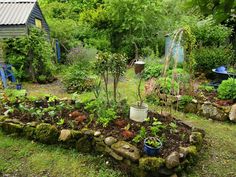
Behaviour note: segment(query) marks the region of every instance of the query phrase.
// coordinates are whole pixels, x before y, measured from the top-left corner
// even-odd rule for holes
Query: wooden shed
[[[18,37],[23,36],[28,34],[28,30],[30,26],[35,26],[39,28],[44,29],[48,34],[49,36],[49,27],[44,17],[37,1],[38,0],[0,0],[0,39],[7,38]]]

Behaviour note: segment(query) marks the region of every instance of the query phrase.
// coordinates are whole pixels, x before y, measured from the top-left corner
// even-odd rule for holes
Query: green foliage
[[[116,113],[116,111],[114,109],[110,108],[106,109],[101,109],[98,111],[98,115],[97,122],[102,124],[103,127],[107,127],[108,125],[111,121],[116,119],[117,118]]]
[[[80,63],[84,63],[84,65],[88,64],[88,62],[93,61],[96,57],[97,50],[94,48],[83,47],[82,45],[77,45],[76,47],[72,48],[68,54],[67,54],[65,63],[72,64]]]
[[[143,140],[146,136],[147,132],[145,128],[145,127],[142,126],[140,129],[139,134],[138,134],[134,137],[132,141],[136,143],[138,143]]]
[[[153,93],[152,93],[146,96],[146,101],[151,104],[158,105],[159,105],[160,102],[159,97],[158,97],[156,92],[155,92]]]
[[[190,79],[190,74],[185,70],[181,68],[176,68],[176,70],[173,69],[168,71],[167,74],[168,77],[171,78],[173,77],[173,73],[174,75],[175,82],[176,81],[183,83],[188,83]]]
[[[52,74],[55,68],[53,64],[52,63],[52,49],[49,43],[48,42],[44,32],[36,28],[30,28],[29,35],[29,36],[19,38],[9,39],[5,41],[6,43],[6,48],[5,46],[6,54],[6,62],[13,65],[17,71],[23,70],[21,74],[24,79],[29,79],[33,81],[37,81],[39,77],[39,76],[44,75],[46,76],[48,81],[52,80]]]
[[[163,122],[158,121],[158,119],[157,118],[153,118],[153,122],[151,128],[150,126],[150,130],[153,137],[154,135],[154,137],[157,136],[158,133],[164,128],[166,127],[161,123]]]
[[[235,1],[227,0],[218,0],[214,1],[210,0],[190,0],[191,4],[190,5],[194,8],[198,7],[201,13],[205,16],[213,15],[213,17],[218,23],[222,22],[226,22],[234,12],[233,9],[235,9],[236,3],[235,5]]]
[[[63,82],[68,92],[72,93],[78,91],[76,92],[90,91],[93,89],[96,77],[92,75],[90,68],[88,65],[84,65],[84,63],[78,63],[68,67],[64,73],[63,78]]]
[[[120,80],[120,77],[123,76],[126,71],[127,67],[126,68],[127,58],[125,57],[126,56],[121,54],[115,53],[113,54],[112,55],[112,59],[110,61],[110,70],[111,74],[113,77],[113,85],[114,99],[116,102],[117,98],[117,90],[118,84]]]
[[[136,0],[135,1],[131,0],[105,0],[105,8],[108,19],[107,21],[110,23],[109,28],[111,35],[111,41],[112,49],[116,51],[121,51],[131,57],[134,53],[135,43],[140,50],[142,46],[149,46],[155,50],[157,39],[156,34],[159,28],[162,17],[161,8],[159,1],[152,0],[148,1]]]
[[[146,142],[146,144],[154,148],[158,148],[162,145],[159,141],[153,140],[148,139]]]
[[[146,68],[145,66],[144,75],[144,79],[147,80],[153,77],[156,78],[158,78],[161,74],[163,70],[163,67],[165,67],[161,64],[155,64],[151,63],[153,64],[147,66]]]
[[[10,89],[6,89],[5,92],[6,99],[11,103],[14,103],[25,100],[26,98],[26,94],[27,94],[26,90],[20,90]]]
[[[171,79],[171,78],[168,77],[164,78],[165,77],[160,77],[156,82],[157,89],[159,89],[160,93],[171,94],[175,94],[177,93],[179,89],[179,85],[176,81]]]
[[[187,104],[192,102],[193,98],[193,97],[188,95],[185,95],[181,96],[181,97],[178,104],[178,108],[182,110],[184,109],[184,108]]]
[[[107,52],[100,52],[97,56],[97,60],[95,63],[95,68],[94,66],[95,73],[101,77],[103,79],[105,87],[105,92],[108,105],[109,103],[109,96],[108,83],[109,75],[110,73],[113,77],[113,90],[114,96],[113,94],[114,101],[117,101],[117,90],[118,84],[120,80],[120,77],[123,76],[126,71],[126,63],[127,59],[125,55],[117,53],[112,54]]]
[[[229,28],[222,25],[217,25],[213,22],[209,20],[199,22],[196,28],[193,29],[193,32],[196,37],[197,42],[198,46],[217,46],[226,45],[228,44],[228,40],[232,32],[233,31]]]
[[[25,65],[21,65],[21,66],[18,70],[14,67],[12,67],[12,70],[15,77],[18,83],[21,81],[22,81],[22,79],[24,75],[23,66]]]
[[[220,85],[218,88],[217,93],[218,91],[218,97],[221,99],[236,99],[236,79],[230,78],[228,80],[224,80]]]
[[[200,71],[211,72],[211,70],[222,65],[228,65],[232,63],[234,63],[234,54],[233,50],[229,47],[224,47],[220,46],[222,47],[207,47],[201,48],[194,50],[194,54],[196,59],[196,64],[195,69],[196,71]]]
[[[205,85],[200,85],[199,88],[201,90],[209,92],[213,92],[215,90],[213,86]]]

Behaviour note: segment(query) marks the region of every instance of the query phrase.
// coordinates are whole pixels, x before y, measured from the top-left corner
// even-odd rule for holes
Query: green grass
[[[228,123],[222,122],[215,122],[201,118],[195,115],[189,114],[181,118],[188,122],[197,127],[204,129],[206,132],[206,141],[203,152],[201,152],[197,165],[193,167],[189,175],[191,177],[214,177],[212,176],[219,177],[236,177],[236,125]]]
[[[44,176],[57,177],[95,177],[93,176],[102,177],[120,177],[125,175],[118,171],[113,170],[110,166],[105,164],[105,158],[97,155],[97,156],[81,154],[73,150],[69,150],[63,149],[59,147],[53,146],[49,146],[37,143],[32,142],[24,139],[13,137],[8,136],[0,132],[0,173],[9,174],[12,176],[26,176],[31,177],[36,176],[40,177]]]

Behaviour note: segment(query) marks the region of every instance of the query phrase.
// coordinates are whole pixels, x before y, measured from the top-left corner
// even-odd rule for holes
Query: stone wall
[[[186,113],[192,113],[197,114],[201,116],[205,117],[209,119],[220,121],[229,121],[236,122],[236,104],[235,104],[231,106],[221,106],[217,104],[206,101],[205,102],[196,100],[197,99],[193,99],[193,100],[185,105],[183,109],[177,109]],[[164,106],[171,106],[175,108],[179,107],[178,106],[178,100],[182,99],[181,98],[181,96],[174,96],[162,94],[158,97],[162,100]]]
[[[119,140],[113,137],[107,137],[104,135],[102,135],[100,131],[95,131],[87,129],[83,129],[79,131],[72,130],[68,129],[58,130],[56,126],[45,123],[32,122],[25,124],[17,120],[0,117],[0,127],[2,131],[8,134],[14,134],[26,137],[31,140],[33,140],[48,144],[60,144],[66,148],[71,147],[76,148],[79,152],[86,153],[101,153],[108,156],[113,158],[116,163],[123,169],[124,169],[133,176],[138,177],[147,177],[170,176],[175,175],[179,173],[190,164],[194,163],[197,156],[198,151],[200,150],[203,143],[204,132],[196,128],[192,128],[192,133],[189,138],[191,145],[187,147],[180,146],[178,151],[174,151],[169,154],[166,158],[156,157],[150,157],[142,154],[141,152],[142,150],[133,145],[128,142]]]

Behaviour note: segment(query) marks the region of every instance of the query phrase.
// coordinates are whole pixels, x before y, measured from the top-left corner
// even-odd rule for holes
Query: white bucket
[[[131,106],[130,109],[130,119],[135,121],[138,122],[144,122],[148,115],[148,105],[144,103],[143,103],[141,107],[140,107],[136,105]]]

